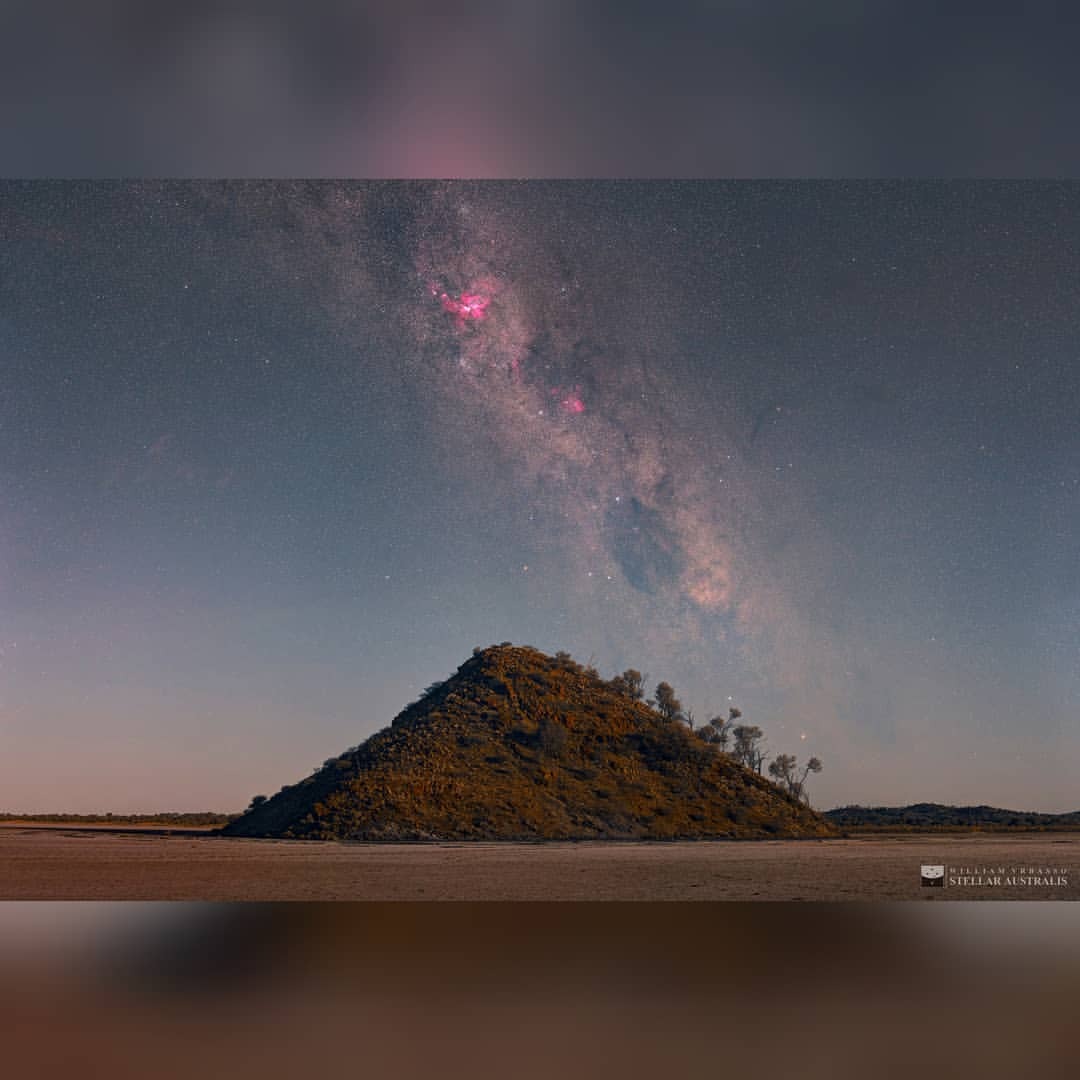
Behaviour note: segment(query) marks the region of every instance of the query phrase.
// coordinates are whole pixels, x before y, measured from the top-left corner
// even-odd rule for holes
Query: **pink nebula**
[[[491,297],[482,293],[474,292],[464,292],[458,297],[452,297],[447,292],[436,293],[433,289],[433,295],[437,295],[444,310],[455,315],[459,327],[469,320],[479,321],[486,318],[488,308],[491,302]]]
[[[586,406],[580,395],[580,390],[576,387],[569,389],[556,387],[550,390],[551,396],[559,399],[559,405],[563,411],[572,414],[580,414],[586,410]]]

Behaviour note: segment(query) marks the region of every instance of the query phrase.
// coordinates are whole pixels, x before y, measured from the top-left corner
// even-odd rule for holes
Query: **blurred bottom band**
[[[624,1075],[714,1076],[732,1067],[800,1077],[901,1076],[915,1068],[942,1067],[952,1076],[1061,1075],[1075,1062],[1074,1015],[1080,992],[1080,906],[1068,903],[991,903],[859,905],[705,904],[39,904],[0,905],[0,993],[9,1075],[53,1077],[76,1075],[273,1077],[347,1068],[394,1076],[503,1077]]]

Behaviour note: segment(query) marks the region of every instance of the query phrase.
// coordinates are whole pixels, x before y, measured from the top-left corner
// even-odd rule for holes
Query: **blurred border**
[[[493,0],[254,2],[236,0],[145,3],[140,0],[10,0],[0,13],[0,120],[4,133],[0,174],[8,176],[275,176],[346,177],[1063,176],[1075,173],[1080,155],[1072,124],[1080,83],[1073,40],[1080,9],[1068,4],[931,3],[926,0],[835,0],[820,6],[793,0],[679,0],[659,6],[635,0]]]
[[[1080,906],[1067,904],[923,905],[613,904],[401,904],[52,904],[0,906],[0,1006],[8,1023],[4,1059],[16,1075],[283,1077],[348,1069],[377,1075],[467,1077],[715,1076],[734,1069],[787,1077],[905,1076],[929,1068],[950,1076],[1062,1076],[1075,1059],[1074,1004],[1080,988]]]

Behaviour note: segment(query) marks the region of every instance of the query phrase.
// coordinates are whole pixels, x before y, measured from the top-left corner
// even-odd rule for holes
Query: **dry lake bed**
[[[471,900],[834,900],[1080,899],[1080,833],[991,834],[930,836],[861,836],[834,840],[646,843],[524,843],[352,844],[223,838],[195,830],[0,825],[0,899],[47,900]],[[944,888],[923,887],[921,866],[944,866]]]

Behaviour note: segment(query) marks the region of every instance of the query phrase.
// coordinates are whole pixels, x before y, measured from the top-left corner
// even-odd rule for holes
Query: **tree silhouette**
[[[632,668],[626,670],[612,679],[610,685],[618,692],[635,701],[642,700],[644,696],[644,678],[641,672]]]
[[[796,760],[795,756],[787,754],[780,754],[775,757],[768,767],[769,774],[773,777],[791,794],[795,794],[794,788],[796,783],[795,776]]]
[[[657,686],[655,692],[654,706],[664,719],[670,721],[681,719],[682,711],[682,705],[675,695],[673,687],[666,682],[661,681]]]
[[[731,732],[736,720],[742,717],[741,710],[733,706],[729,710],[729,717],[717,716],[711,719],[708,726],[711,730],[711,734],[707,741],[717,742],[721,750],[726,751],[731,737]]]
[[[798,784],[798,797],[802,798],[809,806],[809,798],[805,792],[805,782],[809,773],[821,773],[823,766],[819,758],[813,756],[808,760]]]
[[[805,783],[810,772],[818,773],[822,771],[822,763],[818,757],[810,757],[803,769],[801,775],[798,775],[797,760],[794,755],[781,754],[777,756],[769,766],[769,773],[794,797],[809,804],[809,800],[805,791]]]
[[[755,770],[760,774],[766,757],[760,746],[763,735],[761,728],[755,725],[737,725],[732,729],[731,734],[734,740],[732,754],[735,760],[747,767]]]

